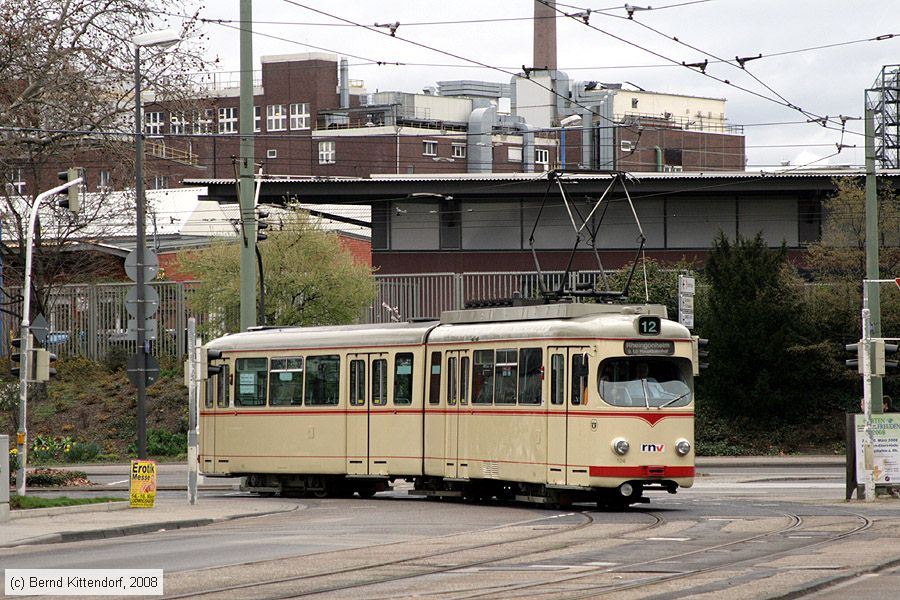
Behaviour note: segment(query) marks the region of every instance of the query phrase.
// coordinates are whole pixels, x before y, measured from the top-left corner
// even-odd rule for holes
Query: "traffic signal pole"
[[[23,291],[22,319],[20,332],[21,346],[20,376],[19,383],[19,426],[16,439],[18,464],[16,480],[17,492],[20,496],[25,496],[26,490],[27,436],[27,402],[28,378],[31,371],[32,347],[30,329],[33,241],[38,211],[43,201],[52,196],[82,183],[83,178],[79,177],[38,195],[32,205],[27,232],[25,269]]]

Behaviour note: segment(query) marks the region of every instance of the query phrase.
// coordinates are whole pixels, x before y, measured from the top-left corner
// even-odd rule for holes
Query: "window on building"
[[[261,106],[254,106],[254,132],[261,132]]]
[[[398,353],[395,359],[394,384],[394,405],[410,405],[412,401],[413,377],[413,353]]]
[[[631,105],[632,109],[637,109],[638,107],[639,102],[638,98],[632,98],[631,101]]]
[[[236,387],[235,402],[236,406],[263,406],[266,402],[267,358],[238,358],[236,362]]]
[[[303,357],[290,357],[288,358],[272,358],[269,376],[269,404],[273,406],[288,405],[302,405],[303,367]]]
[[[20,195],[24,195],[26,187],[26,184],[23,175],[23,170],[20,168],[12,168],[7,172],[6,181],[6,187],[9,193]]]
[[[513,162],[522,162],[523,155],[521,146],[508,146],[508,161]]]
[[[170,130],[172,134],[179,135],[187,133],[187,128],[186,115],[182,110],[178,112],[172,112],[170,115]]]
[[[152,188],[150,189],[168,189],[168,175],[156,175],[153,179]]]
[[[323,141],[318,143],[318,150],[319,164],[335,164],[336,158],[335,141]]]
[[[218,109],[218,131],[220,134],[237,133],[238,117],[238,107],[226,107]]]
[[[285,105],[279,104],[275,105],[267,105],[267,131],[283,131],[287,130],[287,113],[286,115]]]
[[[195,111],[193,112],[193,133],[198,134],[208,134],[212,133],[213,121],[213,109],[204,109]]]
[[[440,249],[461,249],[461,211],[459,199],[442,199],[440,202]]]
[[[340,357],[336,355],[324,355],[307,357],[305,379],[305,402],[306,406],[319,405],[337,405],[339,398]]]
[[[309,103],[294,103],[290,105],[290,130],[304,130],[310,128],[310,124]]]
[[[99,178],[98,191],[108,191],[112,189],[111,184],[111,175],[110,171],[106,170],[101,170],[99,173]]]
[[[423,141],[423,156],[437,156],[438,146],[437,141]]]
[[[161,135],[163,132],[163,112],[146,112],[144,116],[145,132],[148,135]]]
[[[452,158],[458,158],[462,159],[466,158],[467,154],[466,155],[467,148],[465,144],[461,144],[454,143],[452,146]]]
[[[535,163],[546,167],[549,163],[549,150],[540,148],[535,150]]]

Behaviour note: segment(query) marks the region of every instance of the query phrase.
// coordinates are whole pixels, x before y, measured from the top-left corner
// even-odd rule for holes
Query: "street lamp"
[[[142,124],[140,52],[142,47],[169,47],[181,40],[180,34],[172,28],[166,30],[147,32],[133,37],[135,64],[135,153],[136,232],[136,299],[135,316],[136,320],[137,370],[137,425],[138,457],[144,460],[147,456],[146,443],[146,375],[148,350],[146,336],[145,256],[147,252],[146,245],[145,216],[145,198],[143,176],[143,137]]]

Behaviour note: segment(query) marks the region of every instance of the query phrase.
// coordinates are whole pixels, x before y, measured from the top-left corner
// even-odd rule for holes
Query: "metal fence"
[[[371,323],[433,318],[439,318],[442,311],[461,309],[469,302],[498,300],[518,296],[529,298],[540,294],[539,276],[533,272],[483,272],[398,275],[375,275],[376,299],[360,318],[360,322]],[[124,301],[132,283],[99,283],[61,286],[53,290],[46,315],[49,325],[45,346],[60,356],[80,356],[94,360],[103,360],[113,351],[135,352],[135,341],[128,336],[128,315]],[[155,282],[150,284],[159,295],[159,307],[156,314],[158,326],[156,339],[150,346],[155,356],[173,356],[181,360],[185,354],[187,318],[194,317],[200,325],[205,322],[206,317],[191,310],[188,300],[192,289],[198,286],[200,282]],[[574,289],[579,285],[594,285],[599,275],[596,271],[582,271],[566,274],[562,272],[548,272],[541,275],[546,289],[558,289],[565,275],[568,287]],[[12,315],[4,313],[0,353],[9,353],[9,337],[18,337],[21,318],[20,312]],[[6,290],[13,298],[21,292],[20,288],[11,287]]]

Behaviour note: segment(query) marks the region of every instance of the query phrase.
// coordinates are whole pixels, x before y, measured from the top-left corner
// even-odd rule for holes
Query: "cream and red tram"
[[[513,498],[558,504],[589,500],[611,505],[643,502],[645,490],[660,489],[671,493],[694,482],[693,379],[697,365],[697,343],[684,326],[666,319],[665,307],[653,305],[549,304],[444,312],[440,321],[356,326],[262,329],[221,337],[204,347],[211,369],[201,394],[200,465],[206,476],[243,476],[245,489],[265,493],[366,496],[388,488],[395,478],[413,481],[416,495]]]

